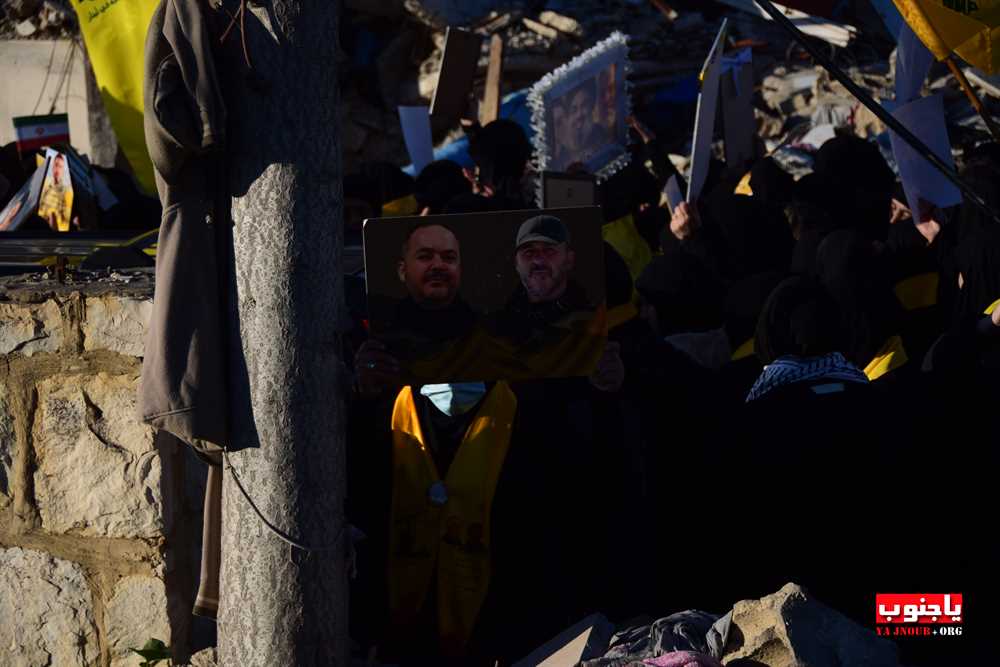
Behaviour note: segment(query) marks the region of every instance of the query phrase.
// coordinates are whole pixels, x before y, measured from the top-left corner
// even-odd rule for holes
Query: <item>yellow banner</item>
[[[105,106],[119,143],[140,184],[149,192],[155,191],[152,165],[145,145],[143,123],[143,93],[144,47],[148,25],[159,0],[73,0],[73,5],[78,17],[86,47]]]
[[[953,51],[971,64],[992,75],[1000,71],[1000,0],[893,0],[902,16],[925,45],[940,60],[945,60]]]

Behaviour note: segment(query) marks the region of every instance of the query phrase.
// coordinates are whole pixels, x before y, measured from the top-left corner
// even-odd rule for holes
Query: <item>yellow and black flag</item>
[[[143,124],[143,71],[145,38],[152,15],[160,0],[116,0],[92,1],[76,0],[73,4],[78,16],[80,28],[103,100],[118,141],[138,180],[148,192],[156,192],[152,165],[146,148]]]
[[[905,21],[938,60],[946,60],[953,51],[970,64],[990,74],[1000,73],[1000,0],[893,0]]]

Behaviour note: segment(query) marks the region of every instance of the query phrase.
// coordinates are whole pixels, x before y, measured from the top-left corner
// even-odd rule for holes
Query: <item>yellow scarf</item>
[[[864,372],[871,382],[902,366],[908,361],[908,357],[903,346],[901,338],[897,335],[888,339],[874,359],[865,367]]]
[[[630,321],[639,315],[638,309],[633,303],[629,302],[610,309],[607,313],[607,329],[610,331]]]
[[[939,273],[931,272],[916,275],[900,281],[895,286],[894,291],[901,305],[908,311],[932,307],[937,304],[937,295],[940,278]]]
[[[997,300],[988,307],[984,312],[985,315],[992,315],[994,311],[1000,304],[1000,300]]]
[[[576,314],[561,324],[566,331],[558,340],[539,348],[522,348],[501,336],[495,336],[480,328],[475,329],[469,336],[444,346],[438,354],[409,362],[406,382],[473,381],[494,377],[503,377],[510,381],[547,377],[586,376],[593,372],[604,351],[609,327],[609,313],[605,304],[600,304],[593,313]],[[616,324],[624,323],[633,311],[624,308],[617,315]]]
[[[602,226],[602,238],[615,249],[625,262],[633,281],[637,280],[645,268],[652,260],[653,256],[648,244],[638,232],[632,214],[623,217]]]
[[[752,172],[747,172],[742,178],[735,189],[733,194],[747,196],[753,196],[753,191],[751,185]]]
[[[382,215],[385,217],[396,217],[414,215],[418,212],[418,204],[414,195],[409,195],[387,202],[382,207]]]
[[[392,418],[393,464],[393,490],[388,567],[389,601],[394,627],[405,627],[413,623],[426,601],[436,573],[438,631],[443,650],[449,655],[463,655],[488,591],[491,574],[491,508],[498,480],[509,446],[517,400],[507,384],[499,381],[488,394],[473,420],[442,483],[424,438],[410,387],[404,387],[396,398]],[[447,499],[442,505],[431,502],[431,487]]]
[[[734,351],[731,358],[731,361],[739,361],[743,359],[748,358],[755,354],[755,338],[750,338]]]

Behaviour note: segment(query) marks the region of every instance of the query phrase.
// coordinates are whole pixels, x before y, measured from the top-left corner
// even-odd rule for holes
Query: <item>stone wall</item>
[[[155,636],[173,647],[175,660],[185,661],[191,649],[191,607],[197,583],[197,557],[200,534],[200,490],[205,472],[181,444],[165,434],[158,434],[136,418],[136,393],[140,380],[142,345],[152,303],[152,278],[147,274],[74,285],[24,281],[0,284],[0,665],[137,665],[142,659],[130,652]]]

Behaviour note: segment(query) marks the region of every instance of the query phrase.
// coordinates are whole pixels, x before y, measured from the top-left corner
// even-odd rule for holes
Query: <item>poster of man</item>
[[[47,162],[38,167],[33,175],[21,188],[0,212],[0,231],[14,231],[19,229],[30,219],[34,216],[37,209],[44,176],[47,172]]]
[[[367,220],[363,229],[370,332],[399,362],[407,383],[507,380],[590,375],[602,352],[606,336],[603,257],[600,210],[595,207]]]
[[[603,180],[625,165],[628,159],[626,118],[631,111],[626,78],[629,69],[627,39],[622,33],[614,33],[607,39],[544,77],[534,85],[529,96],[536,131],[535,136],[536,159],[543,170],[562,171],[583,169]]]
[[[47,149],[46,154],[48,169],[42,189],[41,198],[38,209],[38,215],[45,220],[54,231],[65,232],[70,231],[73,200],[73,188],[68,163],[65,156],[61,153],[52,149]]]
[[[578,85],[561,98],[553,101],[550,120],[553,131],[552,165],[557,169],[567,169],[577,165],[585,166],[608,145],[614,142],[615,137],[617,113],[616,106],[615,76],[616,64],[611,64],[597,75]]]

